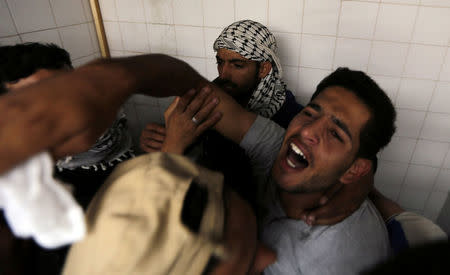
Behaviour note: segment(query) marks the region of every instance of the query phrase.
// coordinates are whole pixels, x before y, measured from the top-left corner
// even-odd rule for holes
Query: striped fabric
[[[224,29],[214,43],[213,47],[216,52],[219,48],[224,48],[238,53],[245,58],[251,60],[260,62],[267,61],[272,62],[272,69],[268,75],[260,81],[257,88],[253,93],[247,106],[248,109],[262,116],[269,118],[273,116],[281,107],[285,100],[285,94],[286,86],[282,79],[282,70],[280,61],[277,55],[277,45],[274,35],[264,26],[257,22],[249,20],[243,20],[234,23]]]

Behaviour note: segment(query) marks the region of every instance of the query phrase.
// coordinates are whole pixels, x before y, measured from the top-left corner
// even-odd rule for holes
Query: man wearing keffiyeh
[[[286,89],[286,85],[282,79],[282,68],[277,53],[278,48],[274,35],[264,26],[257,22],[249,20],[244,20],[233,23],[224,29],[214,43],[213,48],[217,53],[216,57],[218,66],[219,77],[214,81],[241,104],[249,110],[265,117],[270,118],[285,128],[294,115],[300,111],[301,107],[296,101],[291,92]]]
[[[292,93],[286,89],[286,85],[282,79],[282,68],[277,53],[277,46],[275,37],[263,24],[250,20],[241,20],[233,23],[224,29],[214,43],[213,48],[217,53],[216,57],[219,76],[213,82],[222,88],[242,106],[252,112],[272,120],[286,129],[292,118],[304,108],[297,103]],[[243,150],[237,145],[223,137],[215,131],[208,131],[193,145],[184,152],[201,164],[213,170],[221,171],[225,176],[225,183],[231,185],[248,201],[255,202],[254,186],[248,183],[253,181],[250,172],[252,168]],[[150,122],[142,132],[140,140],[140,146],[143,151],[152,152],[161,150],[168,130],[163,126]]]
[[[288,90],[282,79],[282,68],[277,53],[278,49],[275,37],[263,24],[250,20],[241,20],[233,23],[224,29],[214,43],[213,47],[216,52],[217,66],[219,75],[213,82],[220,86],[245,108],[262,116],[269,118],[286,129],[290,121],[303,107],[296,102],[294,95]],[[161,151],[166,129],[161,125],[150,122],[142,132],[140,140],[140,148],[146,152]]]

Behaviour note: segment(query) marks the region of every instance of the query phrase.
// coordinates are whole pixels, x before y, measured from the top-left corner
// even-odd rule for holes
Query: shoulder
[[[264,148],[268,149],[272,149],[278,150],[281,145],[285,132],[285,130],[278,125],[272,121],[266,118],[259,116],[258,115],[256,119],[242,140],[240,146],[247,151],[258,148],[259,149]]]
[[[257,177],[257,182],[261,181],[269,175],[271,167],[277,155],[283,141],[285,130],[272,121],[259,115],[244,137],[241,142],[240,145],[244,150],[250,161],[254,175]]]

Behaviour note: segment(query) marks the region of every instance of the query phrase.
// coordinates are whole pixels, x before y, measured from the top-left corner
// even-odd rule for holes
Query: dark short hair
[[[68,67],[72,68],[72,66],[69,53],[63,49],[54,44],[30,43],[26,43],[22,44],[18,44],[13,46],[0,46],[0,83],[15,81],[31,75],[40,69],[61,69],[67,66]]]
[[[385,146],[389,143],[395,131],[395,124],[396,112],[391,101],[384,91],[367,75],[364,72],[351,70],[347,68],[339,68],[329,75],[320,82],[310,100],[312,100],[328,87],[337,86],[344,88],[354,93],[368,108],[371,114],[368,121],[361,130],[360,137],[360,147],[356,157],[371,159]]]

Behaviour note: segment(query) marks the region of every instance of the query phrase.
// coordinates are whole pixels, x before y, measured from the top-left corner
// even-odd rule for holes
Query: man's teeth
[[[297,166],[295,164],[288,159],[287,160],[288,165],[292,168],[295,168]]]
[[[301,148],[296,147],[298,146],[293,143],[290,143],[290,146],[293,151],[297,154],[301,156],[303,157],[301,158],[305,158],[304,154],[303,153],[300,149]]]

